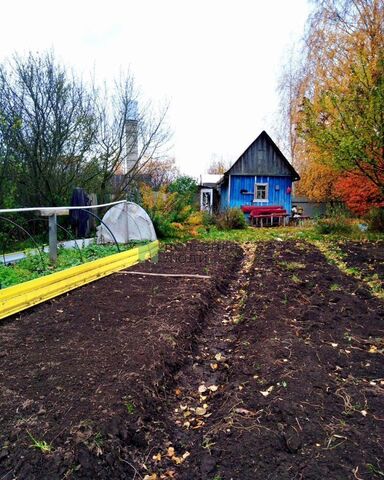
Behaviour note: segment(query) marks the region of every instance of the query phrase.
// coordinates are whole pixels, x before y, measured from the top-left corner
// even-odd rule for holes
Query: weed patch
[[[51,453],[53,449],[52,445],[48,443],[44,440],[38,440],[29,432],[27,432],[32,442],[31,446],[29,447],[34,448],[39,450],[43,453],[46,454]]]

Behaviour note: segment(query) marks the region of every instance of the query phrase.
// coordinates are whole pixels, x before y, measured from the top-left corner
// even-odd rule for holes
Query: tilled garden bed
[[[384,303],[371,295],[367,285],[344,274],[313,246],[302,242],[289,241],[242,245],[192,242],[160,254],[160,263],[144,263],[129,270],[158,273],[171,276],[136,275],[120,272],[0,325],[1,422],[0,479],[33,479],[226,480],[366,480],[384,477]],[[30,435],[52,447],[49,453],[35,447]],[[173,277],[181,273],[198,277]]]
[[[384,304],[372,296],[362,284],[345,275],[327,261],[316,248],[304,243],[275,243],[258,244],[243,314],[233,332],[237,338],[225,355],[230,375],[211,402],[212,414],[189,462],[182,466],[181,479],[193,478],[257,480],[330,479],[334,480],[382,478],[384,474]],[[210,460],[209,476],[204,477],[201,473],[206,467],[201,461],[208,451]]]
[[[121,272],[77,290],[0,324],[0,476],[1,480],[22,479],[98,478],[103,479],[134,478],[148,454],[149,443],[155,443],[156,436],[163,435],[156,420],[161,417],[167,388],[173,381],[173,375],[181,368],[193,346],[196,334],[203,328],[205,317],[216,297],[225,292],[242,257],[242,248],[232,243],[206,244],[193,242],[185,246],[172,247],[162,254],[157,264],[146,262],[129,270],[167,274],[196,274],[200,277],[182,277],[137,275]]]

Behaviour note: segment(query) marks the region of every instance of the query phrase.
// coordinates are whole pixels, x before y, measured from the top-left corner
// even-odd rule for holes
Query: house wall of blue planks
[[[275,176],[262,176],[240,175],[230,175],[230,187],[227,185],[222,186],[221,190],[220,205],[221,209],[240,207],[244,205],[265,206],[272,205],[281,206],[287,210],[287,214],[291,212],[291,193],[287,191],[292,188],[292,181],[291,177]],[[264,183],[268,184],[268,202],[254,202],[254,195],[255,183]],[[229,203],[228,200],[228,189],[229,191]]]

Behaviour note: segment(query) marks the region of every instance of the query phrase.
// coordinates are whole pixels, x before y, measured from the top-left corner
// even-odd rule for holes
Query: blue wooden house
[[[251,144],[224,175],[218,185],[220,192],[220,210],[248,205],[253,206],[281,206],[289,213],[291,209],[291,201],[292,183],[300,179],[298,174],[267,133],[263,131]]]

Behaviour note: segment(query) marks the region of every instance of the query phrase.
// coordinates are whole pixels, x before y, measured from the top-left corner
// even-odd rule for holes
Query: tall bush
[[[179,236],[181,230],[180,225],[186,221],[193,211],[193,207],[188,202],[189,197],[176,191],[169,193],[165,187],[160,188],[159,192],[154,192],[150,186],[143,184],[140,189],[141,195],[141,203],[143,207],[149,215],[154,225],[157,234],[160,238],[173,237]]]
[[[247,223],[244,214],[241,209],[237,208],[232,208],[224,211],[220,213],[216,216],[216,227],[222,230],[239,229],[243,229],[247,227]]]
[[[370,210],[368,215],[367,218],[369,225],[370,229],[374,231],[384,232],[384,207],[378,208],[380,207],[375,207]]]

